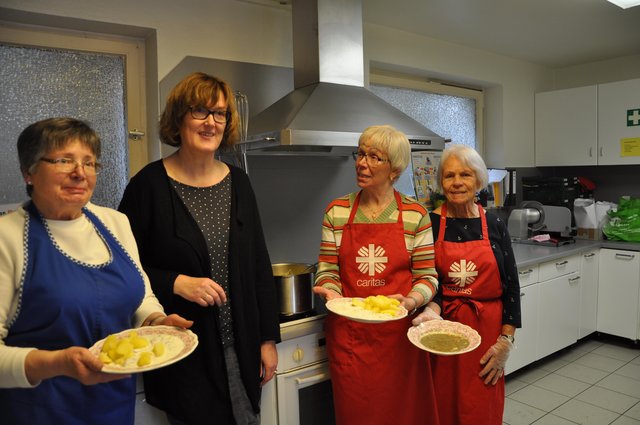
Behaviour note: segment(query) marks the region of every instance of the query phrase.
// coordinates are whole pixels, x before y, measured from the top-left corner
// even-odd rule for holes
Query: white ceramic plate
[[[329,301],[325,304],[328,310],[334,313],[358,322],[367,323],[380,323],[398,320],[407,316],[408,312],[403,306],[398,306],[398,313],[394,316],[382,313],[378,313],[356,306],[352,306],[352,299],[358,299],[363,300],[363,298],[352,297],[344,297],[342,298],[336,298]]]
[[[198,344],[198,336],[189,330],[170,326],[145,326],[138,328],[130,329],[117,333],[116,336],[122,337],[131,332],[135,331],[139,337],[143,337],[149,341],[149,345],[139,349],[134,349],[134,355],[126,361],[124,365],[119,365],[112,363],[103,365],[102,372],[117,374],[127,374],[144,372],[160,368],[174,363],[184,358],[193,352]],[[158,357],[151,355],[151,364],[141,367],[137,365],[137,361],[141,353],[147,351],[151,351],[154,344],[162,341],[165,347],[165,353]],[[103,345],[106,338],[97,342],[89,349],[94,355],[99,356]]]
[[[419,324],[408,329],[407,334],[408,339],[417,347],[423,350],[440,355],[457,355],[472,351],[480,345],[481,338],[477,331],[470,327],[461,323],[445,320],[431,320]],[[425,346],[421,340],[423,336],[430,333],[442,333],[462,336],[468,340],[469,344],[464,348],[457,351],[441,351]]]

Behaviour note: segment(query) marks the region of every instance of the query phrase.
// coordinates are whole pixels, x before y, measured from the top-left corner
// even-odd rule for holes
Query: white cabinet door
[[[584,253],[581,258],[580,279],[579,329],[578,338],[583,338],[596,331],[597,319],[598,283],[599,249]]]
[[[598,85],[598,165],[640,164],[640,155],[624,156],[625,146],[622,139],[629,138],[640,138],[640,79],[629,80]]]
[[[597,165],[598,112],[598,96],[597,85],[538,93],[535,96],[535,166]]]
[[[580,277],[579,272],[574,272],[539,283],[539,304],[538,352],[538,358],[542,358],[576,342],[578,338],[579,284]]]
[[[638,334],[639,320],[640,286],[640,252],[606,249],[600,249],[598,296],[597,331],[634,340],[640,339]]]
[[[538,319],[538,284],[532,284],[521,288],[520,294],[521,304],[521,313],[522,327],[516,330],[515,339],[515,348],[511,353],[507,362],[506,369],[507,374],[515,371],[537,360],[537,355],[536,351],[537,347]]]

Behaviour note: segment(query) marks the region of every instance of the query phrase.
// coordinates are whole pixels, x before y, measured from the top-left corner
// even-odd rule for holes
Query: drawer
[[[525,287],[538,282],[539,280],[539,265],[534,265],[523,267],[518,268],[518,275],[520,287]]]
[[[539,264],[539,271],[538,278],[540,282],[571,273],[579,271],[580,267],[580,255],[572,255],[574,256],[563,257],[556,260]]]

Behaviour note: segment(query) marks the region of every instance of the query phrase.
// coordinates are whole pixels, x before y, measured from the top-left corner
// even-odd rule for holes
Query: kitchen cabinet
[[[507,362],[506,369],[507,374],[517,370],[537,360],[536,352],[538,332],[538,282],[538,266],[534,265],[523,269],[518,269],[520,285],[521,315],[522,327],[516,330],[515,339],[515,348],[511,353]]]
[[[570,345],[576,342],[578,337],[579,287],[580,275],[579,271],[580,263],[579,255],[575,255],[540,264],[539,273],[539,281],[538,336],[537,357],[542,358]]]
[[[535,166],[597,165],[598,121],[598,90],[597,85],[538,93],[535,96]]]
[[[598,165],[640,164],[640,156],[622,156],[623,147],[620,139],[627,138],[640,138],[640,79],[629,80],[598,85]],[[628,124],[628,113],[632,118]]]
[[[622,156],[623,148],[621,140],[625,138],[640,138],[640,83],[640,79],[622,81],[539,93],[535,94],[535,166],[609,165],[640,164],[640,156]],[[627,116],[631,117],[628,125]]]
[[[580,339],[585,337],[596,331],[597,319],[598,283],[599,255],[600,249],[595,249],[581,254],[579,292],[580,296],[579,309],[579,315],[578,338]]]
[[[634,340],[640,339],[639,329],[640,325],[640,252],[621,250],[608,249],[602,248],[600,252],[600,256],[598,276],[598,300],[597,331]]]

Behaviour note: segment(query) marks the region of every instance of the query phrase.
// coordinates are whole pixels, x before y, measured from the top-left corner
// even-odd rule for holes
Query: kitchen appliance
[[[572,216],[571,212],[568,208],[564,207],[544,205],[536,201],[523,201],[518,208],[512,210],[508,219],[508,230],[512,240],[522,243],[527,243],[557,246],[574,243],[575,239],[571,235],[571,224]],[[550,235],[547,240],[535,237],[540,235]]]
[[[333,399],[323,326],[325,316],[324,314],[280,324],[282,341],[277,346],[279,362],[275,377],[263,387],[261,403],[261,425],[331,425],[335,423]]]
[[[271,265],[276,285],[279,308],[281,319],[291,319],[300,318],[313,312],[314,304],[314,295],[312,290],[316,268],[316,264],[292,263],[280,263]]]
[[[360,135],[366,127],[376,124],[390,124],[407,135],[409,139],[427,149],[440,150],[444,149],[444,140],[415,120],[383,100],[364,87],[364,60],[363,45],[362,0],[297,0],[292,2],[293,34],[294,90],[263,111],[252,117],[249,126],[248,149],[251,153],[264,154],[325,154],[350,155],[356,146]]]

